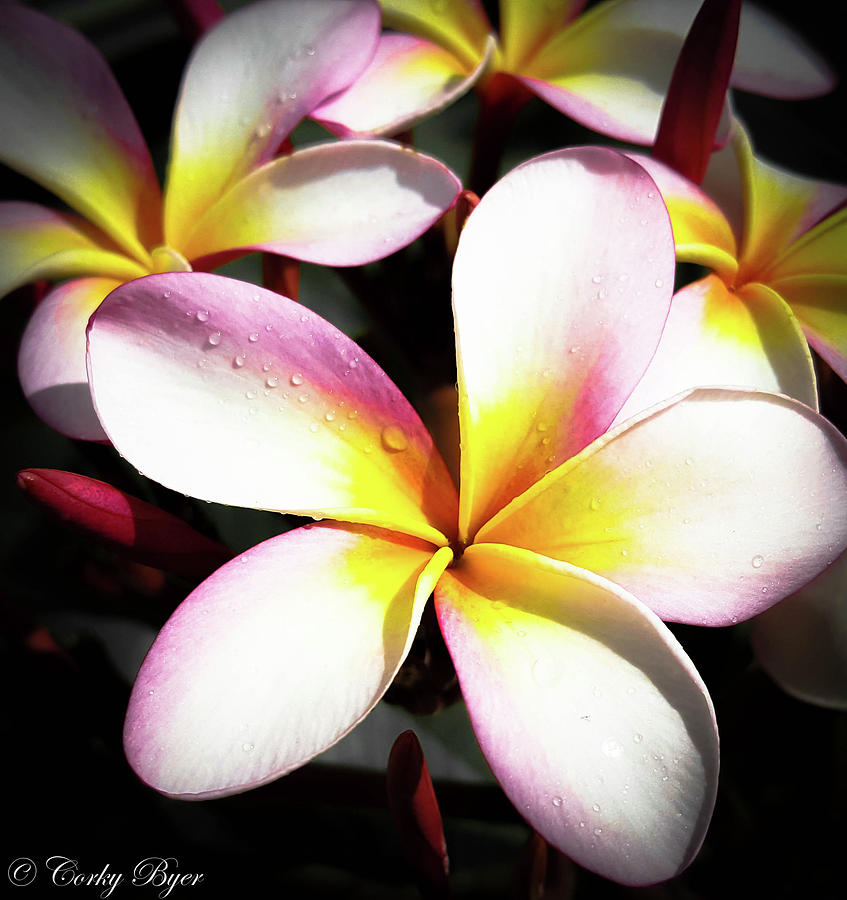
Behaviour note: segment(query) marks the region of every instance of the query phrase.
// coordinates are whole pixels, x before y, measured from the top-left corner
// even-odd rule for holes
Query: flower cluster
[[[123,733],[126,758],[142,781],[171,798],[212,799],[262,786],[304,765],[349,734],[389,692],[432,610],[485,761],[514,808],[543,840],[579,865],[625,885],[646,885],[676,877],[698,855],[718,791],[718,730],[709,690],[670,623],[715,627],[753,619],[753,646],[764,667],[788,692],[814,703],[847,708],[847,643],[842,599],[847,575],[847,440],[819,410],[819,371],[847,380],[847,188],[800,177],[756,158],[746,129],[724,96],[728,85],[780,97],[808,97],[830,90],[835,79],[812,51],[752,3],[654,0],[500,2],[497,29],[479,1],[260,0],[223,17],[213,2],[179,87],[163,192],[133,114],[105,61],[81,34],[21,4],[5,4],[0,40],[0,159],[56,195],[68,209],[15,200],[0,202],[0,292],[49,281],[22,335],[17,367],[25,397],[46,425],[129,462],[146,483],[216,504],[285,513],[278,535],[235,554],[166,512],[83,475],[32,469],[18,483],[43,506],[113,549],[200,582],[166,620],[136,676]],[[358,342],[278,284],[248,282],[214,270],[258,252],[340,270],[374,318]],[[558,148],[526,160],[491,185],[516,112],[534,95],[598,134],[591,144]],[[439,159],[412,149],[410,128],[472,91],[480,100],[468,187]],[[736,52],[733,71],[686,83],[686,59]],[[673,168],[688,153],[709,159],[703,182]],[[681,88],[704,101],[684,103],[692,128],[669,124]],[[317,121],[339,138],[304,146],[298,136]],[[446,342],[439,328],[452,290],[452,330]],[[707,129],[696,118],[707,104],[716,113]],[[410,343],[413,315],[424,324]]]

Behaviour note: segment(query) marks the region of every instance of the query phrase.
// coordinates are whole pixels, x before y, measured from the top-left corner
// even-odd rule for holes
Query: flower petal
[[[640,167],[616,152],[599,148],[583,148],[552,153],[520,166],[494,186],[470,216],[460,238],[453,273],[462,438],[462,510],[459,530],[470,537],[479,525],[545,473],[587,445],[608,426],[643,373],[657,345],[668,311],[674,271],[673,248],[667,213],[654,184]]]
[[[446,0],[380,0],[384,26],[402,31],[408,31],[440,45],[464,62],[470,68],[474,68],[484,54],[490,30],[490,26],[482,4],[479,0],[464,0],[460,4]]]
[[[527,3],[523,0],[500,0],[499,6],[500,16],[500,29],[504,72],[518,72],[522,66],[546,40],[557,33],[578,17],[587,0],[549,0],[543,3]]]
[[[662,106],[683,39],[689,30],[700,4],[694,0],[621,0],[599,4],[580,17],[577,24],[553,35],[520,70],[528,87],[547,102],[588,127],[615,138],[642,144],[653,144]],[[744,3],[737,54],[731,83],[772,96],[812,96],[832,88],[831,78],[818,59],[800,40],[750,4]]]
[[[847,555],[843,554],[829,568],[803,589],[755,618],[752,622],[752,640],[756,658],[772,678],[788,693],[802,700],[823,706],[847,710]]]
[[[733,146],[741,176],[744,200],[744,237],[741,250],[743,257],[742,277],[749,273],[761,280],[768,280],[770,271],[786,258],[786,268],[780,273],[787,275],[797,271],[790,259],[794,249],[793,244],[819,223],[824,233],[835,223],[821,221],[847,200],[847,187],[805,178],[764,162],[754,156],[749,139],[741,127],[736,125]],[[820,248],[829,260],[837,259],[839,254],[832,252],[834,241],[810,236],[800,241],[800,248],[821,239]],[[812,252],[807,262],[812,263],[814,256]]]
[[[711,815],[717,782],[718,744],[713,709],[703,683],[673,636],[649,610],[618,587],[579,569],[514,548],[486,544],[469,547],[458,566],[447,570],[436,588],[436,606],[442,631],[452,655],[476,736],[494,774],[516,808],[544,838],[581,865],[628,885],[648,884],[673,877],[689,863],[700,846]]]
[[[646,372],[614,421],[619,423],[657,403],[690,389],[706,385],[742,387],[787,394],[813,408],[817,408],[815,372],[806,341],[797,319],[782,298],[763,284],[748,284],[733,292],[714,274],[677,291],[659,346]]]
[[[457,501],[451,478],[420,419],[382,370],[349,338],[303,306],[270,291],[219,276],[196,273],[175,273],[139,279],[123,286],[102,305],[89,330],[90,371],[96,406],[111,440],[124,456],[151,478],[186,494],[215,502],[377,524],[443,544],[455,528]]]
[[[704,191],[660,161],[644,155],[631,153],[627,155],[644,168],[657,184],[668,209],[673,229],[677,261],[690,262],[706,266],[719,274],[726,282],[732,282],[737,271],[738,246],[732,226],[722,210]]]
[[[109,239],[86,221],[33,203],[19,202],[1,202],[0,207],[0,297],[17,287],[41,279],[60,279],[90,275],[96,275],[126,280],[146,274],[145,270],[137,263],[121,253]]]
[[[89,318],[107,294],[119,284],[115,280],[98,278],[84,278],[69,282],[53,290],[37,306],[22,336],[18,359],[18,373],[24,394],[37,415],[51,427],[68,436],[86,440],[103,441],[106,437],[94,410],[86,370],[86,344],[85,331]]]
[[[767,96],[788,99],[812,98],[828,92],[835,87],[837,78],[824,60],[796,33],[765,8],[752,3],[744,3],[742,8],[741,27],[732,80],[732,85],[738,89]]]
[[[414,539],[377,530],[307,526],[262,543],[218,570],[187,598],[162,629],[137,676],[127,714],[123,740],[128,760],[140,777],[162,793],[187,799],[202,799],[234,793],[264,784],[300,766],[339,740],[367,715],[386,690],[405,657],[443,557],[433,558],[434,548]]]
[[[166,190],[165,229],[168,244],[183,250],[200,217],[232,186],[254,168],[268,161],[295,125],[326,98],[348,86],[370,61],[378,39],[379,9],[371,0],[275,0],[238,9],[205,35],[195,49],[185,73],[175,115],[171,157]]]
[[[201,220],[191,241],[183,246],[185,254],[194,259],[234,248],[272,251],[310,262],[332,265],[357,265],[385,257],[416,239],[451,206],[462,187],[456,176],[439,161],[388,141],[355,140],[312,146],[267,164],[236,184]]]
[[[360,135],[390,135],[411,127],[419,121],[439,111],[466,93],[478,80],[494,51],[493,38],[489,43],[489,49],[474,68],[469,69],[449,52],[436,45],[408,35],[390,33],[382,35],[375,55],[369,66],[350,88],[319,106],[310,116],[335,134],[344,137]]]
[[[0,159],[50,190],[105,231],[129,253],[142,262],[147,261],[146,247],[160,243],[160,192],[147,147],[118,84],[99,52],[77,31],[21,4],[4,4],[0,48]]]
[[[775,394],[702,388],[621,425],[537,484],[482,529],[477,539],[520,546],[603,575],[637,596],[663,619],[720,626],[752,616],[808,583],[847,547],[847,441],[830,423],[800,403]]]
[[[847,275],[808,275],[788,278],[774,282],[774,288],[783,297],[802,324],[809,344],[819,353],[843,380],[847,381],[847,306],[844,301],[847,296]]]

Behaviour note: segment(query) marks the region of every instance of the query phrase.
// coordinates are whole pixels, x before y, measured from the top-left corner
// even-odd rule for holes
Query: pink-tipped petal
[[[798,320],[784,300],[770,288],[760,284],[745,285],[733,292],[714,274],[677,291],[659,346],[645,374],[616,418],[617,424],[657,403],[690,389],[706,385],[743,387],[786,394],[813,408],[817,408],[816,380],[810,352]]]
[[[160,191],[147,147],[122,92],[103,58],[89,41],[73,29],[21,4],[4,3],[0,40],[0,160],[43,185],[104,230],[129,253],[145,262],[147,247],[160,243]]]
[[[701,3],[696,0],[630,0],[598,4],[581,16],[576,25],[553,34],[520,69],[527,86],[547,102],[588,127],[617,139],[643,144],[653,144],[658,125],[661,108],[679,52]],[[732,84],[772,96],[813,96],[832,88],[831,77],[815,55],[800,41],[751,4],[744,4]]]
[[[23,391],[33,409],[43,421],[56,430],[70,437],[87,440],[102,441],[106,436],[94,410],[86,370],[86,328],[89,318],[107,294],[119,284],[114,279],[84,278],[69,282],[53,290],[37,306],[22,336],[18,359],[18,372]]]
[[[831,424],[804,405],[780,395],[724,389],[700,389],[619,426],[533,487],[482,529],[477,539],[524,547],[603,575],[630,591],[663,619],[707,625],[724,625],[753,616],[811,581],[847,547],[847,441]]]
[[[460,238],[453,271],[462,436],[462,510],[459,530],[470,536],[489,517],[542,476],[604,432],[643,373],[657,345],[669,309],[674,270],[672,237],[666,211],[655,185],[643,170],[621,154],[600,148],[581,148],[552,153],[520,166],[494,186],[469,217]]]
[[[709,823],[717,784],[718,742],[713,710],[706,689],[689,659],[664,625],[634,597],[588,572],[514,548],[482,544],[470,547],[456,568],[448,569],[436,588],[436,606],[442,630],[455,665],[477,739],[497,779],[518,811],[545,839],[581,865],[624,884],[645,885],[672,878],[695,856]]]
[[[822,706],[847,710],[847,555],[843,554],[830,567],[807,586],[752,620],[752,640],[756,658],[772,678],[788,693],[802,700]]]
[[[361,135],[391,135],[410,128],[452,103],[468,91],[480,77],[494,50],[493,38],[489,43],[489,49],[476,66],[469,70],[449,52],[434,44],[404,34],[388,33],[382,35],[377,51],[369,66],[349,89],[330,99],[312,112],[311,117],[339,136],[346,137]]]
[[[338,266],[363,264],[387,256],[416,239],[452,205],[462,185],[450,170],[433,158],[388,141],[358,140],[311,146],[269,163],[240,181],[201,220],[183,251],[192,259],[234,248],[271,251],[314,263]]]
[[[326,321],[290,299],[243,282],[201,273],[177,273],[139,279],[121,287],[100,307],[89,328],[89,365],[96,407],[111,440],[124,456],[151,478],[186,494],[221,503],[378,524],[444,544],[455,529],[457,500],[450,476],[419,417],[382,370],[352,341]]]
[[[373,0],[270,0],[237,10],[208,32],[197,46],[185,72],[175,115],[171,157],[166,190],[165,229],[168,245],[183,248],[201,216],[250,170],[268,161],[296,124],[329,96],[347,87],[369,63],[378,39],[379,9]]]
[[[0,207],[0,297],[17,287],[41,279],[55,280],[88,275],[96,275],[126,280],[146,274],[144,268],[121,252],[107,236],[84,220],[70,214],[58,212],[34,203],[20,202],[1,202]]]
[[[425,602],[443,565],[433,557],[433,547],[414,539],[377,530],[310,526],[266,541],[219,569],[188,597],[162,629],[137,676],[127,714],[123,740],[128,760],[140,777],[159,792],[184,799],[201,799],[244,791],[275,779],[310,760],[349,732],[375,705],[386,690],[407,653]]]

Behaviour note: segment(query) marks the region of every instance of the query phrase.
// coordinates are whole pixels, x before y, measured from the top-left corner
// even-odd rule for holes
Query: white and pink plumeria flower
[[[193,799],[220,797],[264,784],[308,762],[348,733],[378,703],[405,658],[431,593],[479,743],[504,792],[534,829],[580,864],[628,885],[672,878],[692,860],[705,836],[717,787],[718,737],[711,699],[691,662],[661,619],[716,626],[749,618],[813,579],[847,546],[847,442],[828,422],[794,399],[763,392],[706,387],[669,399],[619,427],[609,427],[650,362],[669,312],[674,276],[674,248],[668,215],[655,184],[637,164],[610,149],[584,148],[551,153],[513,170],[484,197],[461,233],[453,274],[461,447],[460,491],[418,415],[382,370],[349,338],[301,305],[251,285],[200,272],[160,274],[126,283],[105,299],[89,325],[89,371],[96,410],[115,447],[149,478],[204,500],[334,520],[306,525],[259,544],[213,574],[186,599],[162,629],[136,679],[125,727],[127,759],[145,782],[169,796]]]
[[[19,366],[22,388],[36,411],[51,426],[76,438],[103,439],[86,384],[84,331],[89,316],[107,294],[120,283],[152,273],[207,268],[248,252],[263,251],[328,265],[355,265],[379,259],[412,242],[449,208],[461,188],[455,176],[438,161],[385,141],[329,142],[274,156],[293,128],[319,104],[351,83],[371,60],[379,39],[380,15],[375,0],[268,0],[235,12],[210,31],[196,47],[185,72],[175,113],[165,191],[161,193],[145,141],[116,81],[98,51],[78,32],[18,3],[4,3],[0,47],[0,160],[52,191],[80,216],[27,202],[0,202],[0,295],[37,279],[69,279],[40,303],[23,338]]]
[[[585,11],[586,0],[501,0],[499,4],[499,32],[496,36],[480,0],[381,0],[384,24],[397,31],[385,31],[370,66],[349,90],[321,105],[313,115],[338,134],[393,134],[438,111],[476,84],[481,93],[504,94],[503,77],[528,96],[534,94],[588,128],[617,139],[649,145],[654,139],[666,91],[683,41],[700,6],[699,0],[606,0]],[[769,13],[752,3],[745,3],[732,83],[735,87],[763,95],[793,99],[816,96],[833,89],[834,76],[819,56]],[[502,84],[491,89],[497,77]]]

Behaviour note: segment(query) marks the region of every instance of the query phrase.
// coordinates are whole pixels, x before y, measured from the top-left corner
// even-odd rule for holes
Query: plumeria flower
[[[450,3],[445,0],[381,0],[384,24],[400,31],[385,33],[371,65],[351,89],[318,108],[313,116],[339,134],[392,134],[435,112],[477,83],[481,94],[500,116],[517,109],[532,93],[589,128],[618,139],[643,144],[653,143],[665,94],[680,47],[700,5],[699,0],[606,0],[584,12],[585,0],[499,0],[499,35],[495,37],[480,0]],[[776,97],[797,98],[816,96],[831,90],[835,80],[825,64],[782,24],[757,6],[746,3],[733,83],[737,88]]]
[[[662,344],[648,372],[624,410],[624,414],[643,408],[666,394],[668,389],[680,390],[699,384],[741,384],[785,393],[815,407],[816,386],[809,345],[842,377],[847,380],[847,213],[847,187],[800,177],[757,159],[741,123],[735,122],[732,143],[712,156],[702,189],[657,161],[638,155],[634,156],[654,177],[668,206],[673,225],[678,261],[698,264],[711,271],[676,293]]]
[[[713,155],[702,190],[656,161],[635,156],[650,171],[663,192],[673,223],[678,259],[703,265],[712,271],[677,292],[660,346],[647,372],[618,417],[624,419],[671,392],[699,384],[733,384],[783,392],[817,407],[816,378],[809,347],[813,347],[841,378],[847,380],[847,187],[797,176],[757,159],[742,125],[736,122],[732,144]],[[780,686],[796,697],[825,706],[847,708],[847,557],[840,557],[821,578],[753,621],[753,645],[757,659]]]
[[[146,145],[124,97],[101,55],[77,32],[33,10],[13,3],[4,3],[0,50],[0,160],[45,186],[83,217],[24,202],[0,203],[0,295],[36,279],[68,279],[40,304],[24,335],[18,364],[23,388],[35,410],[53,427],[78,438],[103,439],[86,384],[84,330],[90,313],[117,284],[149,273],[207,268],[244,253],[260,250],[329,265],[354,265],[381,258],[414,240],[451,205],[460,187],[455,176],[435,160],[383,141],[322,144],[273,158],[282,141],[315,106],[350,83],[370,61],[378,41],[379,9],[372,0],[276,0],[251,6],[229,16],[197,45],[185,72],[176,109],[165,192],[161,194]]]
[[[668,314],[674,273],[673,235],[658,190],[641,167],[611,149],[585,148],[552,153],[517,168],[484,197],[462,231],[453,271],[461,445],[461,491],[417,414],[377,364],[346,336],[305,308],[250,285],[203,273],[160,274],[128,283],[106,298],[89,325],[89,368],[96,409],[114,446],[148,477],[204,500],[328,519],[273,537],[225,565],[199,586],[165,624],[138,674],[125,723],[125,750],[142,780],[172,798],[209,799],[260,786],[306,763],[348,733],[380,700],[406,656],[430,594],[481,749],[511,802],[537,832],[582,865],[624,883],[645,884],[673,877],[696,855],[710,818],[717,783],[718,743],[712,704],[697,671],[661,619],[720,626],[755,614],[816,576],[847,543],[847,441],[825,420],[795,400],[766,393],[713,388],[688,392],[611,431],[608,427],[648,365]],[[186,315],[202,305],[209,318]]]

